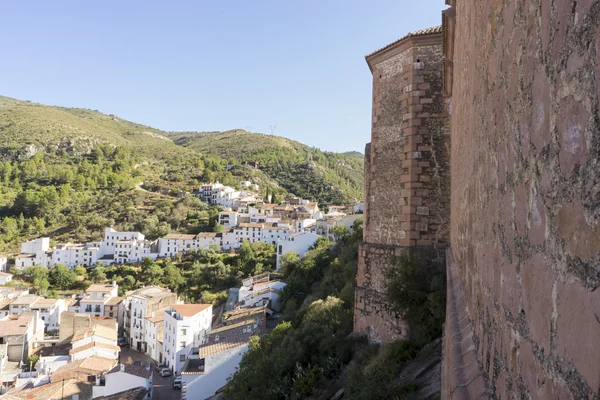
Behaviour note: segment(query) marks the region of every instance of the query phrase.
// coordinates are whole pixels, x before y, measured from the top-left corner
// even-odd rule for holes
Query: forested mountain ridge
[[[198,199],[186,194],[197,191],[200,183],[218,181],[235,188],[241,180],[251,179],[260,185],[263,195],[268,191],[281,201],[288,193],[315,200],[323,204],[342,203],[360,199],[362,184],[362,160],[320,151],[287,139],[264,135],[245,133],[246,141],[237,141],[235,154],[226,154],[218,150],[228,145],[226,134],[215,134],[201,144],[209,143],[208,149],[199,148],[195,134],[166,132],[93,110],[47,106],[0,96],[0,253],[17,251],[20,241],[44,235],[60,240],[84,241],[97,238],[104,227],[111,226],[126,230],[139,230],[152,239],[174,230],[193,233],[212,229],[218,210],[199,203]],[[244,165],[244,161],[258,161],[261,165],[260,170]]]
[[[323,151],[286,138],[270,135],[248,132],[244,130],[233,130],[222,132],[192,132],[172,133],[168,135],[176,143],[188,148],[194,149],[204,154],[213,154],[235,162],[258,162],[261,168],[287,190],[297,195],[308,198],[312,197],[325,203],[358,201],[362,199],[363,171],[363,157],[357,157],[358,152],[351,152],[349,155]]]

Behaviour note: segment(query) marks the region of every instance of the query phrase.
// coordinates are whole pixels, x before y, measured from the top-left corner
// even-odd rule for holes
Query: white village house
[[[224,315],[222,324],[211,332],[205,344],[198,347],[193,347],[181,371],[182,381],[184,385],[182,392],[182,400],[203,400],[215,394],[215,392],[226,384],[228,378],[233,375],[241,360],[244,353],[248,350],[250,337],[259,334],[264,323],[267,310],[265,306],[260,307],[238,309]]]
[[[277,257],[277,272],[281,267],[281,258],[286,254],[292,251],[296,252],[301,258],[313,246],[320,236],[314,233],[306,232],[302,232],[290,236],[287,239],[279,240],[276,253]]]
[[[193,347],[197,347],[204,343],[208,340],[208,335],[211,329],[212,319],[212,304],[174,304],[165,312],[164,321],[163,346],[163,353],[165,360],[165,364],[176,374],[180,373]]]
[[[10,282],[12,281],[13,275],[9,273],[5,272],[0,272],[0,285],[5,285]],[[1,262],[3,260],[0,260],[0,264]]]

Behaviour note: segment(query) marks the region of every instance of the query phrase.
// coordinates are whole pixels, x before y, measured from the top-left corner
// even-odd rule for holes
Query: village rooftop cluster
[[[175,256],[179,254],[213,246],[226,251],[239,248],[244,240],[252,242],[263,242],[277,246],[277,269],[284,254],[294,251],[301,256],[311,247],[320,236],[331,237],[333,228],[338,225],[345,225],[349,230],[362,211],[362,204],[338,206],[329,206],[329,213],[323,213],[316,202],[290,197],[280,204],[265,203],[255,192],[239,191],[219,183],[200,186],[199,196],[203,201],[220,206],[219,222],[224,228],[223,232],[204,232],[196,234],[171,233],[154,241],[147,240],[141,232],[120,232],[109,227],[105,228],[103,240],[95,242],[82,243],[61,243],[51,248],[50,238],[45,237],[27,241],[21,244],[21,252],[14,257],[14,266],[20,270],[35,265],[50,267],[57,264],[62,264],[72,268],[80,265],[90,267],[100,261],[108,265],[141,262],[145,256],[154,259]],[[9,266],[8,257],[0,255],[0,270],[8,272]],[[242,187],[259,187],[249,182],[241,182]]]
[[[0,288],[0,371],[3,399],[51,398],[66,387],[65,397],[112,399],[128,398],[151,399],[153,368],[163,376],[177,376],[178,387],[183,389],[182,399],[205,399],[225,385],[227,378],[233,374],[243,355],[247,350],[250,337],[267,333],[266,321],[279,307],[278,296],[286,284],[269,272],[243,280],[242,287],[230,289],[230,299],[221,312],[213,312],[212,304],[184,304],[175,293],[157,286],[143,287],[119,297],[117,283],[93,284],[83,294],[71,299],[48,299],[32,294],[27,290],[8,287]],[[130,347],[129,352],[138,351],[146,361],[127,364],[121,362],[122,345]],[[34,353],[42,355],[35,365],[31,365],[33,372],[22,372],[23,362]]]

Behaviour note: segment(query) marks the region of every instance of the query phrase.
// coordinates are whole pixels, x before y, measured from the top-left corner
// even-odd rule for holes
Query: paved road
[[[173,389],[171,385],[174,377],[162,377],[155,371],[156,363],[152,360],[153,378],[153,392],[152,400],[180,400],[182,391]],[[148,362],[148,356],[126,347],[121,347],[121,362],[125,364],[132,364],[137,361]]]
[[[181,391],[173,389],[171,385],[172,385],[173,376],[169,377],[162,377],[154,370],[153,377],[153,391],[152,400],[181,400]]]

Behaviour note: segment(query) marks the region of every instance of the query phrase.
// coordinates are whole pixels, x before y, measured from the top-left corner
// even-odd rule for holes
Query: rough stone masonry
[[[433,259],[443,260],[449,231],[449,137],[448,116],[442,93],[442,33],[441,26],[412,33],[366,57],[373,76],[372,142],[366,146],[364,240],[359,249],[359,268],[355,301],[355,331],[367,333],[372,342],[387,342],[407,337],[409,328],[387,303],[385,293],[384,270],[390,266],[391,258],[405,249]]]
[[[382,273],[389,256],[403,247],[429,246],[441,250],[444,246],[448,172],[444,157],[450,151],[450,231],[447,257],[448,297],[444,339],[442,394],[444,399],[507,398],[532,399],[600,399],[600,0],[446,0],[450,8],[443,13],[443,29],[403,39],[367,57],[374,79],[372,142],[367,146],[365,240],[360,249],[355,316],[355,331],[368,332],[373,340],[389,341],[406,336],[406,328],[385,304]],[[433,59],[415,57],[415,41],[439,35],[441,42],[428,48]],[[451,150],[444,118],[444,104],[450,113]],[[437,112],[425,111],[427,103],[437,105]],[[435,188],[439,197],[427,198]],[[415,92],[421,97],[417,102],[411,96]],[[408,105],[425,107],[410,110]],[[420,173],[430,174],[421,181]]]
[[[451,158],[451,240],[452,258],[449,264],[449,297],[447,318],[444,381],[446,398],[468,398],[457,378],[457,340],[473,341],[482,375],[487,382],[489,396],[499,398],[564,399],[598,399],[600,391],[600,190],[600,0],[497,0],[489,2],[456,0],[448,2],[451,8],[444,13],[445,63],[451,70],[443,73],[452,79],[450,85],[452,153]],[[455,314],[450,313],[450,294],[459,303],[464,299],[465,312],[458,307]],[[451,330],[458,315],[464,317],[462,335]],[[463,380],[463,384],[476,377],[478,372],[471,370]]]

